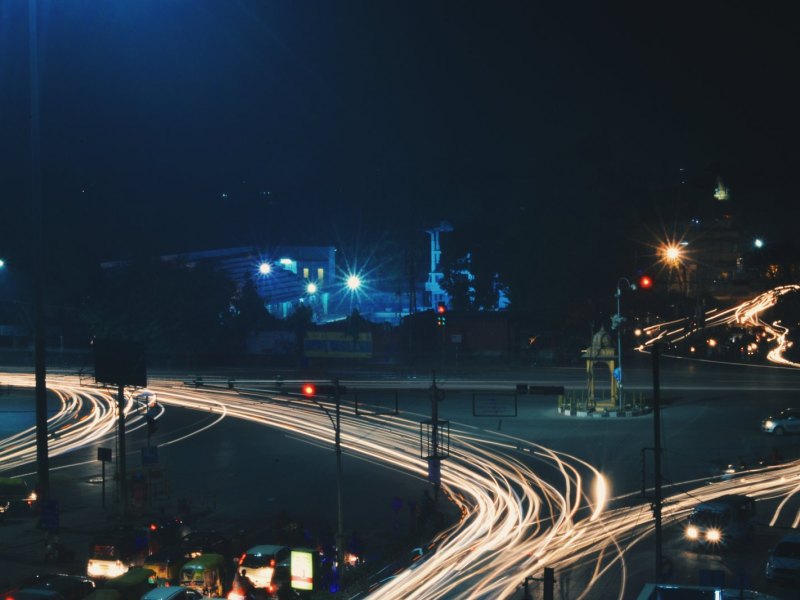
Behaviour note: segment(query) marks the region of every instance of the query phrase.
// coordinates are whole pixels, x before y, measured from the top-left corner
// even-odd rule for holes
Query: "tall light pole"
[[[47,435],[47,399],[46,376],[46,335],[44,317],[44,234],[42,198],[40,138],[39,59],[38,17],[37,0],[30,0],[28,18],[29,18],[30,124],[31,187],[34,251],[34,339],[36,427],[37,483],[39,499],[45,503],[50,497],[49,461]]]
[[[625,320],[621,315],[620,303],[621,293],[620,283],[624,282],[628,287],[632,291],[636,290],[636,286],[630,282],[627,278],[623,277],[618,279],[615,295],[616,301],[616,313],[612,320],[613,328],[617,328],[618,362],[617,405],[620,410],[624,409],[623,386],[622,355],[622,326]]]

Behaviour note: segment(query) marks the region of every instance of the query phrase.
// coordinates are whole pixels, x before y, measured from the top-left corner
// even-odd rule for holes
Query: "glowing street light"
[[[318,292],[318,288],[317,284],[313,282],[309,282],[306,286],[306,290],[307,294],[312,295]]]
[[[362,283],[361,278],[355,274],[351,274],[347,276],[345,283],[347,288],[352,292],[355,292],[361,287]]]
[[[271,271],[272,269],[271,264],[265,261],[260,264],[258,268],[260,274],[264,275],[268,275]]]
[[[0,269],[3,269],[5,267],[5,263],[3,259],[0,259]]]
[[[754,247],[758,249],[762,249],[764,245],[764,241],[760,238],[756,238],[753,243]]]
[[[664,261],[672,265],[676,265],[682,263],[682,250],[680,246],[673,244],[664,247],[663,250]]]

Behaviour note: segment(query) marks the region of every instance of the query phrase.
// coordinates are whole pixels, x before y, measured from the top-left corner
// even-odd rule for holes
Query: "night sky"
[[[39,0],[42,180],[47,231],[87,257],[118,258],[139,250],[176,252],[228,245],[314,243],[344,246],[399,231],[418,232],[444,218],[465,230],[487,222],[496,229],[515,222],[531,247],[569,242],[558,255],[565,265],[610,244],[612,258],[633,252],[642,231],[681,229],[684,216],[710,202],[718,175],[725,180],[749,233],[777,237],[791,235],[796,219],[798,88],[796,14],[782,8],[790,3],[720,2],[636,4],[507,2],[323,2],[243,0]],[[0,0],[0,189],[3,211],[0,254],[14,256],[28,247],[30,221],[28,2]]]

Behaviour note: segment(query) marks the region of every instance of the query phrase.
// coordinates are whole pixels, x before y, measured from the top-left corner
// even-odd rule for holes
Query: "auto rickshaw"
[[[228,563],[221,554],[204,554],[185,563],[180,570],[179,584],[184,587],[192,588],[205,596],[216,597],[223,597],[224,590],[228,579]]]
[[[139,600],[143,595],[156,586],[156,573],[152,569],[143,567],[133,567],[123,574],[114,578],[108,579],[102,589],[107,590],[114,590],[120,593],[123,600]]]
[[[178,585],[181,567],[189,560],[181,548],[173,545],[172,547],[164,548],[148,556],[144,562],[144,566],[156,572],[156,585],[161,586]]]

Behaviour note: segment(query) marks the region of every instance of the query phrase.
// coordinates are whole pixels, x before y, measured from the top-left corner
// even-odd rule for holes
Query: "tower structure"
[[[443,302],[447,303],[448,297],[446,293],[441,287],[440,282],[444,277],[443,273],[438,271],[441,257],[440,234],[444,232],[452,232],[453,228],[449,223],[442,221],[438,226],[425,231],[430,235],[431,242],[430,259],[430,271],[425,286],[425,290],[430,293],[430,307],[435,308],[439,302]]]

